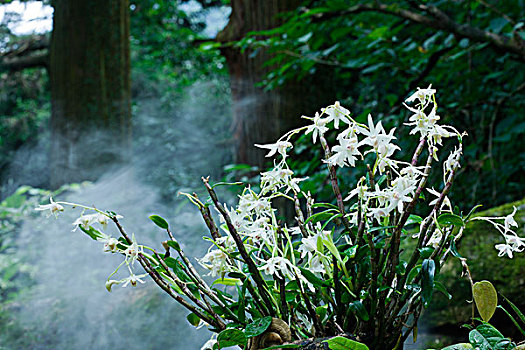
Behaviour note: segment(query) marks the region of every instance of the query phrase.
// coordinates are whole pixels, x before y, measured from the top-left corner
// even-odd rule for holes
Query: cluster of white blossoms
[[[401,213],[412,200],[419,186],[424,186],[431,165],[419,166],[395,159],[393,154],[400,149],[395,143],[394,129],[386,131],[381,122],[375,123],[369,114],[367,125],[358,123],[350,115],[350,111],[337,102],[316,113],[313,118],[302,117],[312,121],[310,125],[293,130],[284,135],[275,143],[255,146],[268,150],[267,157],[280,156],[280,161],[275,160],[273,169],[261,173],[260,190],[256,191],[247,187],[239,197],[238,205],[228,211],[233,225],[248,247],[260,251],[257,258],[259,269],[268,275],[292,278],[296,276],[301,278],[296,266],[300,265],[317,274],[327,273],[329,262],[325,251],[330,249],[333,233],[311,224],[305,225],[302,229],[295,227],[279,229],[271,202],[275,197],[284,197],[293,200],[291,195],[309,198],[311,194],[300,191],[299,183],[305,179],[294,178],[294,173],[287,165],[288,151],[293,148],[291,137],[296,134],[311,134],[314,145],[319,139],[327,155],[323,161],[332,167],[355,167],[358,161],[364,160],[364,156],[371,153],[375,155],[375,162],[371,170],[371,176],[388,174],[389,180],[374,184],[371,189],[363,176],[358,183],[346,196],[345,201],[357,200],[358,206],[354,206],[346,215],[352,225],[357,226],[359,214],[365,216],[365,226],[370,229],[376,221],[379,225],[394,212]],[[460,141],[462,136],[451,126],[439,125],[435,97],[436,90],[430,87],[419,90],[405,100],[415,107],[406,106],[412,114],[407,125],[412,127],[410,134],[420,133],[420,139],[425,141],[431,157],[438,161],[438,145],[442,145],[442,139],[456,135]],[[235,245],[215,242],[206,255],[198,261],[215,276],[241,269],[228,255]],[[514,222],[509,220],[512,214],[506,218],[505,225],[495,224],[505,237],[507,243],[495,246],[502,254],[520,251],[525,247],[524,239],[517,237],[509,228]],[[443,187],[447,182],[447,176],[458,168],[462,151],[461,144],[443,162]],[[428,192],[437,197],[429,202],[430,207],[440,203],[439,212],[452,212],[452,207],[449,199],[433,188],[427,188]],[[438,247],[444,235],[443,229],[435,224],[424,243],[429,246]],[[330,148],[325,138],[326,133],[333,130],[338,131],[335,140],[339,143]],[[300,254],[301,260],[297,263],[292,252],[295,248]],[[292,245],[292,236],[302,236],[298,244]],[[222,228],[231,243],[227,225],[223,224]]]
[[[515,231],[518,225],[514,218],[517,209],[515,206],[512,213],[506,216],[498,217],[474,217],[473,220],[480,220],[485,221],[491,224],[502,234],[505,239],[505,243],[497,244],[494,246],[499,252],[498,256],[502,256],[506,255],[510,258],[513,258],[513,254],[522,252],[525,248],[525,237],[519,237]]]
[[[89,232],[96,241],[103,243],[103,252],[118,253],[123,255],[124,259],[114,272],[109,277],[106,283],[106,289],[110,292],[113,285],[121,285],[125,287],[129,285],[136,286],[137,282],[144,283],[143,279],[147,274],[136,275],[133,270],[134,263],[138,260],[139,254],[144,253],[144,247],[138,244],[133,234],[132,237],[132,243],[128,244],[102,232],[102,229],[106,229],[111,218],[109,214],[103,212],[93,207],[89,207],[74,203],[64,202],[56,202],[50,197],[50,204],[39,205],[35,210],[40,211],[48,211],[47,217],[53,215],[57,217],[59,212],[64,211],[64,206],[68,206],[74,208],[78,207],[83,208],[83,212],[72,224],[76,227],[71,231],[75,231],[80,228]],[[126,264],[130,276],[119,280],[115,280],[109,279],[118,272],[120,268]],[[95,224],[100,225],[100,229],[95,229],[91,226]],[[93,214],[85,214],[86,211],[93,211]],[[117,220],[123,216],[115,214]]]

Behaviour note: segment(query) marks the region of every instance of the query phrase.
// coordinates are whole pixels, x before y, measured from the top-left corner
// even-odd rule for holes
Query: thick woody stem
[[[333,191],[336,198],[337,203],[339,210],[342,215],[341,219],[349,235],[353,235],[350,228],[351,227],[345,212],[343,200],[338,183],[338,180],[335,166],[331,165],[332,164],[327,164],[329,170],[329,174]],[[330,149],[324,136],[320,135],[320,142],[323,149],[325,153],[325,157],[327,160],[330,156]]]
[[[266,285],[257,267],[248,253],[241,238],[236,229],[233,225],[231,219],[223,206],[219,202],[215,192],[209,183],[209,179],[205,178],[202,178],[204,184],[214,204],[221,214],[226,222],[228,229],[236,244],[238,250],[247,266],[250,273],[257,287],[264,302],[267,306],[271,316],[275,316],[275,312],[272,301],[270,299]]]
[[[296,213],[296,220],[299,228],[302,234],[305,238],[309,236],[304,225],[304,215],[301,209],[299,200],[296,193],[295,195],[294,193],[294,205]]]
[[[337,317],[337,323],[344,324],[344,313],[342,301],[341,282],[339,278],[339,272],[338,263],[336,257],[332,255],[332,263],[334,267],[333,270],[333,277],[335,297],[335,305]]]
[[[198,207],[204,220],[206,225],[208,228],[213,239],[215,240],[220,239],[221,235],[214,221],[209,208],[208,206],[199,204]],[[197,197],[195,193],[194,192],[194,196]]]
[[[433,226],[433,218],[436,213],[438,213],[445,198],[452,186],[458,166],[457,164],[451,171],[449,175],[445,186],[431,212],[424,220],[421,226],[417,245],[413,252],[411,257],[407,265],[405,274],[401,275],[396,288],[400,292],[404,287],[409,273],[416,265],[420,255],[420,249],[424,244],[428,232]],[[390,309],[393,310],[390,315],[389,322],[399,313],[402,308],[405,298],[397,299],[396,300]]]

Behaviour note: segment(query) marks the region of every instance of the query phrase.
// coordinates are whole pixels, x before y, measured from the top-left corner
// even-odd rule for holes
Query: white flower
[[[246,214],[238,210],[236,210],[232,207],[228,210],[226,205],[224,205],[224,208],[228,215],[233,226],[237,231],[239,233],[243,233],[245,230],[248,223],[246,219],[245,221]],[[226,221],[221,213],[220,215],[219,213],[219,219],[221,223],[225,223]]]
[[[356,187],[351,191],[350,191],[348,196],[344,199],[345,201],[349,200],[356,195],[357,195],[360,200],[364,199],[366,193],[368,189],[368,187],[366,184],[366,179],[365,177],[361,177]]]
[[[308,177],[304,178],[289,178],[287,182],[286,180],[286,185],[287,187],[285,191],[285,193],[288,193],[290,190],[295,193],[300,193],[301,191],[300,186],[299,188],[299,183],[308,179]]]
[[[325,162],[332,165],[338,165],[339,167],[343,167],[346,165],[355,166],[356,155],[362,156],[358,149],[359,144],[357,136],[355,136],[350,138],[338,137],[339,145],[334,146],[331,150],[335,153],[331,157],[324,161]]]
[[[231,270],[230,266],[229,266],[227,261],[228,257],[222,250],[218,249],[212,249],[202,258],[197,260],[199,264],[210,271],[209,275],[213,277],[220,275],[222,275],[227,272]]]
[[[138,259],[139,253],[143,253],[143,249],[142,246],[138,245],[138,244],[135,238],[135,236],[133,233],[132,238],[132,244],[131,244],[125,249],[123,253],[126,255],[126,261],[128,264],[132,264]]]
[[[506,254],[507,254],[509,258],[513,258],[513,251],[514,251],[513,247],[507,244],[499,244],[495,245],[495,248],[499,250],[498,256],[500,257]]]
[[[518,225],[514,218],[515,212],[516,214],[517,209],[516,207],[512,207],[514,208],[513,212],[505,217],[504,224],[505,232],[506,232],[513,230],[509,227],[518,227]]]
[[[270,151],[266,156],[266,157],[270,157],[274,155],[278,152],[279,152],[285,159],[287,155],[286,153],[288,148],[292,148],[293,146],[290,142],[286,141],[279,141],[273,144],[267,144],[263,145],[255,144],[255,146],[261,148],[265,149],[269,149]]]
[[[324,246],[322,241],[324,235],[326,239],[326,233],[320,232],[310,237],[302,238],[301,243],[302,243],[298,250],[301,254],[301,258],[305,257],[306,255],[311,256],[317,253],[323,253],[322,248]],[[320,248],[321,250],[317,249]]]
[[[122,285],[122,287],[127,287],[130,283],[134,288],[137,284],[137,282],[139,282],[143,284],[146,282],[140,279],[148,275],[147,274],[137,275],[136,275],[133,273],[131,273],[130,276],[120,281],[125,284]]]
[[[386,134],[380,120],[375,126],[372,117],[369,113],[368,118],[368,130],[363,127],[357,127],[360,133],[367,137],[360,143],[365,144],[372,146],[374,150],[378,150],[379,146],[382,144],[387,143],[391,140],[396,138],[392,135],[393,129],[390,134]]]
[[[97,242],[98,241],[104,244],[103,252],[110,252],[114,253],[119,251],[118,250],[117,246],[119,242],[116,238],[108,236],[105,236],[101,238],[97,238]]]
[[[330,106],[326,108],[324,112],[327,114],[327,122],[334,121],[334,126],[337,130],[339,127],[339,121],[342,121],[350,125],[350,121],[347,116],[350,114],[350,111],[340,105],[339,101],[336,101],[333,106]]]
[[[455,169],[460,166],[459,160],[462,154],[461,147],[457,148],[454,148],[454,151],[450,153],[449,157],[447,159],[443,164],[444,172],[444,177]],[[444,178],[444,182],[446,182],[446,179]]]
[[[289,169],[283,168],[279,165],[273,169],[267,172],[261,173],[261,186],[266,190],[274,190],[279,188],[287,184],[290,178],[293,174],[293,171]]]
[[[317,138],[318,135],[322,136],[328,129],[326,126],[329,120],[326,118],[321,118],[321,117],[317,111],[313,119],[309,118],[307,118],[313,120],[313,124],[307,127],[306,132],[305,130],[305,135],[307,135],[312,132],[313,132],[313,142],[315,145]]]
[[[427,246],[432,246],[433,248],[437,248],[442,239],[443,233],[442,231],[436,228],[436,229],[431,237],[427,243]]]
[[[433,206],[433,205],[437,204],[438,201],[441,195],[441,193],[437,191],[432,187],[433,188],[427,188],[427,191],[431,193],[433,195],[437,197],[436,199],[432,200],[429,204],[429,206]],[[448,197],[449,196],[445,196],[442,204],[440,209],[446,206],[450,209],[448,210],[452,210],[452,208],[450,200]]]
[[[314,255],[310,260],[309,258],[308,263],[309,267],[308,270],[314,273],[324,273],[326,272],[325,267],[323,263],[323,257],[319,255]]]
[[[108,216],[105,215],[101,213],[98,213],[97,218],[96,216],[96,221],[100,224],[105,228],[107,227],[109,220]],[[117,219],[123,217],[120,215],[116,215]]]
[[[515,234],[504,234],[507,244],[511,245],[514,251],[517,252],[521,252],[523,251],[523,247],[525,247],[525,238],[521,238]]]
[[[431,88],[431,83],[428,88],[425,89],[417,88],[418,90],[413,94],[406,99],[405,102],[412,102],[416,100],[417,98],[423,105],[427,100],[427,99],[436,93],[436,90]]]
[[[58,212],[64,211],[64,207],[58,203],[53,201],[52,197],[50,197],[50,204],[43,205],[39,205],[35,210],[40,211],[45,211],[49,210],[49,212],[46,217],[53,215],[58,218]]]
[[[76,230],[79,225],[86,229],[94,222],[96,222],[99,214],[95,213],[96,214],[83,215],[83,214],[78,218],[77,218],[73,224],[76,227],[71,231],[76,231]]]
[[[294,268],[290,261],[280,256],[276,256],[269,259],[264,262],[266,263],[258,268],[266,274],[270,276],[277,274],[282,278],[288,277],[289,278],[293,278],[292,272]]]
[[[238,208],[239,212],[245,215],[250,215],[253,211],[257,216],[270,215],[272,209],[271,206],[270,199],[265,197],[259,196],[255,191],[248,190],[248,191],[239,196],[239,201]]]

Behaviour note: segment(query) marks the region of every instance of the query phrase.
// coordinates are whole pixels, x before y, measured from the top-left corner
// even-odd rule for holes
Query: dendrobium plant
[[[255,145],[269,151],[266,157],[276,157],[273,168],[261,173],[260,185],[244,188],[236,205],[231,208],[220,202],[208,178],[202,179],[210,199],[202,201],[196,194],[183,193],[199,210],[209,231],[205,239],[212,244],[204,256],[195,260],[215,281],[210,285],[183,251],[166,221],[157,215],[149,217],[155,224],[166,231],[168,239],[162,243],[162,251],[142,245],[125,231],[116,214],[72,203],[52,201],[36,209],[56,215],[66,207],[80,207],[91,214],[82,214],[73,224],[103,245],[105,252],[120,253],[124,260],[105,282],[109,292],[115,284],[136,286],[147,274],[162,289],[191,312],[187,319],[195,325],[206,324],[216,334],[204,347],[216,348],[237,345],[251,350],[281,344],[286,337],[282,334],[271,343],[262,343],[262,334],[275,330],[274,319],[284,321],[293,340],[346,335],[375,349],[393,349],[401,346],[416,325],[422,309],[430,303],[434,290],[445,290],[435,277],[450,255],[458,257],[456,246],[470,220],[483,220],[493,225],[502,235],[505,243],[495,245],[501,256],[506,255],[510,258],[524,250],[525,242],[514,230],[517,224],[513,217],[516,211],[504,217],[475,217],[473,208],[466,216],[454,209],[447,196],[460,166],[463,135],[451,126],[438,124],[436,90],[430,87],[418,90],[404,101],[411,114],[406,125],[411,127],[409,134],[419,134],[419,142],[410,159],[397,159],[400,148],[396,143],[395,129],[387,130],[369,114],[366,125],[353,120],[349,110],[336,103],[317,112],[309,125],[289,131],[273,144]],[[288,162],[294,137],[311,134],[313,145],[319,140],[334,196],[333,203],[316,203],[313,195],[300,189],[303,178],[296,177]],[[365,163],[367,171],[359,180],[355,188],[339,188],[337,169],[354,166]],[[293,204],[296,215],[292,224],[280,222],[275,205],[276,198],[284,198]],[[449,155],[439,151],[445,138],[457,139],[457,145]],[[118,239],[102,233],[109,220],[116,225],[121,235]],[[430,172],[442,170],[443,183],[427,184]],[[130,276],[119,281],[110,278],[123,266],[127,267]],[[137,260],[146,273],[136,275]],[[423,195],[425,188],[432,198],[426,204]],[[330,145],[327,139],[335,139],[336,145]],[[172,249],[179,257],[172,257]]]

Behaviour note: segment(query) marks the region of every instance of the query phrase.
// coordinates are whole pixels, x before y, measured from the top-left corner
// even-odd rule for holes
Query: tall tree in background
[[[96,178],[111,165],[120,164],[127,159],[131,140],[131,107],[129,21],[129,0],[95,0],[85,1],[53,0],[52,4],[54,8],[53,29],[50,47],[50,78],[52,91],[51,144],[51,184],[54,188],[64,183]]]
[[[236,154],[234,159],[238,163],[245,163],[253,165],[263,166],[265,162],[264,156],[265,152],[253,147],[254,143],[263,143],[274,142],[280,135],[302,123],[300,115],[305,114],[311,114],[333,96],[330,89],[322,89],[322,79],[318,73],[301,81],[297,80],[290,80],[280,87],[267,91],[259,85],[275,67],[270,64],[273,54],[263,47],[242,51],[233,45],[225,44],[221,52],[226,58],[230,74],[233,103],[233,111],[234,121],[233,130]],[[232,12],[228,24],[217,36],[217,41],[224,43],[240,40],[251,32],[272,29],[282,24],[285,13],[297,9],[303,1],[299,0],[231,0]]]

